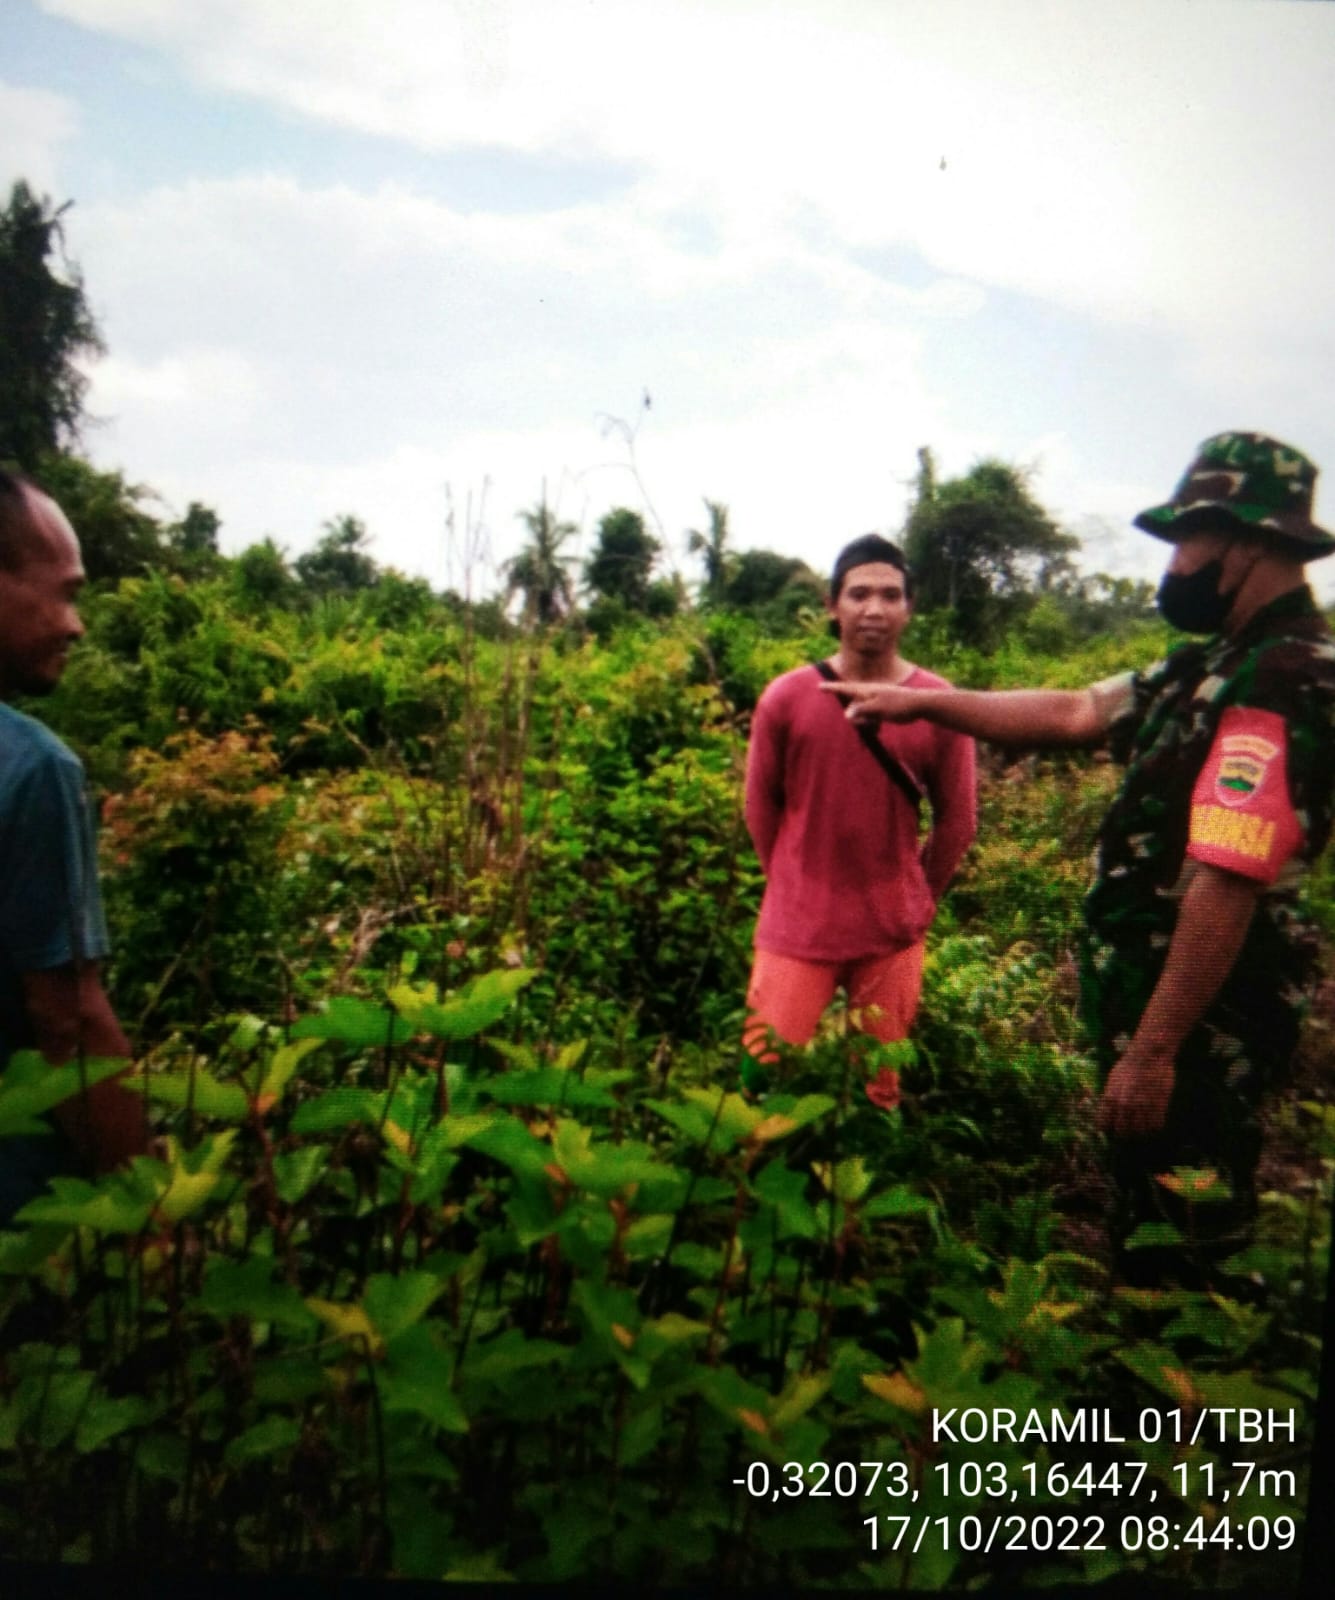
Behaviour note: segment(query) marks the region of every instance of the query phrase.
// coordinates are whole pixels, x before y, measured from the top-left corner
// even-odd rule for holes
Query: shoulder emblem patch
[[[1272,884],[1283,866],[1301,846],[1305,832],[1290,799],[1287,771],[1287,729],[1282,715],[1260,708],[1234,706],[1225,710],[1191,796],[1187,856]]]
[[[1215,798],[1228,807],[1243,806],[1263,789],[1275,758],[1282,753],[1280,746],[1258,735],[1234,732],[1220,739],[1215,780]]]

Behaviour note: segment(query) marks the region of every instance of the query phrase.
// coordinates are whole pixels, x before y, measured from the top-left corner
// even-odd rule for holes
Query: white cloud
[[[148,473],[172,502],[218,494],[230,547],[271,531],[297,550],[314,540],[321,519],[346,510],[365,517],[381,542],[380,559],[435,575],[446,483],[460,496],[489,478],[497,560],[514,551],[521,536],[514,511],[537,500],[544,480],[563,511],[590,529],[610,505],[638,499],[624,442],[598,429],[604,413],[636,422],[646,387],[654,398],[638,434],[642,481],[672,541],[700,518],[702,494],[730,501],[737,540],[802,554],[899,517],[915,448],[927,436],[951,446],[958,435],[922,380],[922,328],[977,311],[978,294],[951,280],[906,287],[814,252],[749,245],[704,256],[674,245],[652,210],[631,200],[608,214],[579,209],[527,217],[468,216],[393,187],[371,196],[270,178],[193,184],[81,209],[80,258],[97,292],[113,357],[94,369],[89,409],[107,422],[88,439],[100,459],[170,462]]]
[[[567,3],[489,5],[421,0],[330,6],[322,0],[47,0],[48,10],[167,50],[201,80],[327,121],[432,150],[491,147],[613,160],[716,212],[735,240],[785,226],[804,209],[824,215],[846,244],[909,243],[946,273],[1036,295],[1111,319],[1165,319],[1198,332],[1240,311],[1264,317],[1268,301],[1304,290],[1327,312],[1335,303],[1322,262],[1328,217],[1314,201],[1335,161],[1335,128],[1326,114],[1327,65],[1335,38],[1335,14],[1306,4],[1175,4],[1146,0],[1077,7],[1038,0],[784,6],[626,0],[614,7]]]
[[[89,407],[96,423],[112,422],[123,407],[148,406],[158,412],[160,422],[204,407],[232,423],[251,409],[260,393],[261,381],[251,363],[231,350],[186,349],[147,366],[112,355],[98,362],[92,373],[94,400]]]
[[[1046,445],[1038,489],[1072,523],[1093,514],[1122,518],[1168,490],[1192,442],[1226,425],[1270,428],[1333,463],[1335,285],[1325,270],[1335,132],[1325,110],[1335,10],[1302,4],[902,0],[893,5],[623,0],[616,5],[367,0],[41,0],[48,12],[154,50],[196,82],[279,110],[426,151],[521,152],[558,173],[567,160],[602,163],[614,199],[520,215],[500,173],[494,208],[464,211],[400,186],[368,192],[259,174],[161,188],[118,206],[80,206],[78,254],[117,362],[98,377],[93,404],[118,415],[98,448],[143,460],[138,474],[240,495],[227,527],[307,543],[322,515],[358,510],[400,547],[425,551],[437,534],[441,484],[476,488],[487,475],[501,554],[518,539],[513,508],[534,501],[545,475],[588,520],[629,490],[595,424],[600,411],[634,413],[645,385],[656,399],[639,445],[645,479],[673,536],[701,516],[700,494],[728,499],[739,538],[810,556],[811,540],[896,520],[917,444],[930,441],[948,473],[985,451],[1023,460],[1032,440]],[[933,377],[930,328],[959,327],[954,349],[1016,309],[1062,323],[1047,350],[1038,334],[990,407],[973,407],[959,354],[952,393]],[[1072,345],[1106,351],[1115,336],[1144,354],[1138,390],[1093,372],[1078,393],[1090,415],[1061,417],[1055,438],[1035,402]]]
[[[67,97],[45,90],[0,81],[0,187],[7,196],[11,183],[22,178],[39,194],[59,188],[61,152],[78,128],[78,110]]]

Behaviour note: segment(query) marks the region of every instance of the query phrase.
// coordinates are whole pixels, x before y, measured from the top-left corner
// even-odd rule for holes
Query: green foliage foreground
[[[1147,1408],[1193,1417],[1203,1405],[1293,1411],[1299,1439],[1308,1425],[1318,1212],[1271,1211],[1269,1256],[1307,1265],[1265,1309],[1216,1294],[1110,1292],[1097,1260],[1054,1247],[1048,1207],[1009,1188],[1018,1162],[979,1170],[986,1106],[968,1094],[949,1115],[896,1121],[865,1102],[838,1034],[805,1056],[791,1088],[756,1107],[722,1088],[662,1083],[596,1046],[544,1051],[489,1035],[532,972],[493,972],[443,1000],[431,984],[396,986],[389,1007],[342,997],[286,1031],[245,1020],[213,1059],[166,1046],[141,1084],[179,1119],[163,1155],[96,1183],[61,1179],[5,1240],[4,1543],[26,1557],[194,1567],[551,1579],[594,1573],[640,1581],[855,1581],[928,1587],[987,1573],[1101,1575],[1126,1561],[1119,1548],[1072,1557],[978,1558],[934,1536],[919,1552],[871,1550],[864,1518],[895,1513],[950,1519],[996,1508],[959,1500],[969,1463],[1018,1487],[1026,1518],[1071,1512],[1072,1447],[932,1442],[932,1411],[1110,1407],[1132,1438]],[[1228,1448],[1164,1442],[1080,1448],[1096,1479],[1136,1468],[1183,1521],[1214,1525],[1208,1473],[1236,1482]],[[755,1498],[735,1483],[762,1461],[780,1485],[786,1462],[862,1462],[830,1493]],[[1205,1542],[1170,1565],[1212,1580],[1285,1569]],[[1279,1542],[1296,1515],[1296,1476],[1284,1469],[1245,1502]],[[19,1058],[0,1087],[0,1131],[22,1127],[36,1061]],[[1118,1527],[1128,1505],[1095,1491],[1075,1507]],[[1007,1093],[1059,1103],[1063,1086],[1025,1084],[1022,1074]],[[1295,1452],[1268,1444],[1247,1454],[1287,1470]],[[1257,1262],[1236,1262],[1240,1290]]]
[[[1282,1103],[1269,1133],[1284,1160],[1249,1251],[1231,1260],[1216,1290],[1130,1291],[1109,1280],[1091,1074],[1072,1016],[1071,936],[1109,768],[1077,758],[988,774],[979,842],[934,929],[915,1045],[867,1050],[836,1015],[813,1047],[789,1054],[763,1104],[738,1095],[736,1042],[758,878],[737,818],[744,717],[766,677],[823,647],[819,635],[774,642],[728,617],[585,643],[481,645],[435,620],[386,632],[342,600],[306,620],[237,621],[211,593],[149,582],[108,597],[92,621],[81,692],[50,705],[114,793],[104,829],[108,897],[119,942],[113,993],[144,1047],[138,1078],[164,1143],[124,1174],[54,1184],[0,1240],[0,1545],[12,1556],[143,1568],[686,1584],[936,1587],[1102,1577],[1123,1567],[1273,1591],[1292,1579],[1316,1389],[1335,1121],[1308,1090]],[[1126,1442],[1071,1444],[936,1438],[932,1418],[952,1410],[1108,1413]],[[0,1082],[0,1133],[17,1131],[77,1078],[16,1057]],[[1294,1415],[1294,1440],[1186,1439],[1212,1406]],[[891,1062],[903,1070],[903,1110],[887,1114],[867,1102],[863,1079]],[[1083,663],[1026,660],[1018,644],[993,669],[1019,678],[1080,672]],[[1211,1204],[1208,1176],[1181,1172],[1168,1180]],[[985,662],[932,663],[976,682]]]

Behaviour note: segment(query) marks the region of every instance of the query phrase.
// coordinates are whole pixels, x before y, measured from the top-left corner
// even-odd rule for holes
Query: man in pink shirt
[[[795,669],[772,682],[760,697],[753,720],[746,779],[746,821],[767,879],[755,940],[755,959],[746,1003],[744,1079],[754,1089],[765,1081],[761,1065],[775,1062],[774,1039],[795,1045],[807,1044],[838,987],[846,990],[852,1025],[880,1042],[903,1039],[911,1026],[920,993],[925,934],[939,900],[976,833],[974,741],[926,722],[880,725],[868,739],[850,725],[835,697],[821,692],[822,681],[867,679],[922,688],[948,685],[900,655],[898,645],[912,613],[912,584],[903,553],[893,543],[873,534],[854,541],[838,555],[826,604],[840,649],[828,661]],[[898,1102],[898,1078],[884,1068],[866,1091],[874,1102],[889,1108]],[[919,842],[919,799],[930,801],[932,831]]]

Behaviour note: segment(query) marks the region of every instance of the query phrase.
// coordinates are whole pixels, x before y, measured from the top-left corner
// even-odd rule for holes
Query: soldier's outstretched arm
[[[1114,1136],[1151,1135],[1163,1126],[1174,1084],[1175,1058],[1191,1030],[1199,1022],[1227,980],[1245,940],[1261,886],[1260,882],[1206,863],[1199,863],[1184,895],[1162,973],[1128,1047],[1107,1078],[1099,1111],[1099,1125]]]
[[[903,722],[922,718],[962,733],[1004,745],[1093,745],[1104,737],[1117,704],[1116,695],[1104,692],[1103,684],[1080,690],[1027,690],[981,691],[934,688],[915,689],[885,684],[851,681],[821,685],[823,692],[836,694],[847,703],[847,718],[856,724],[885,720]]]

